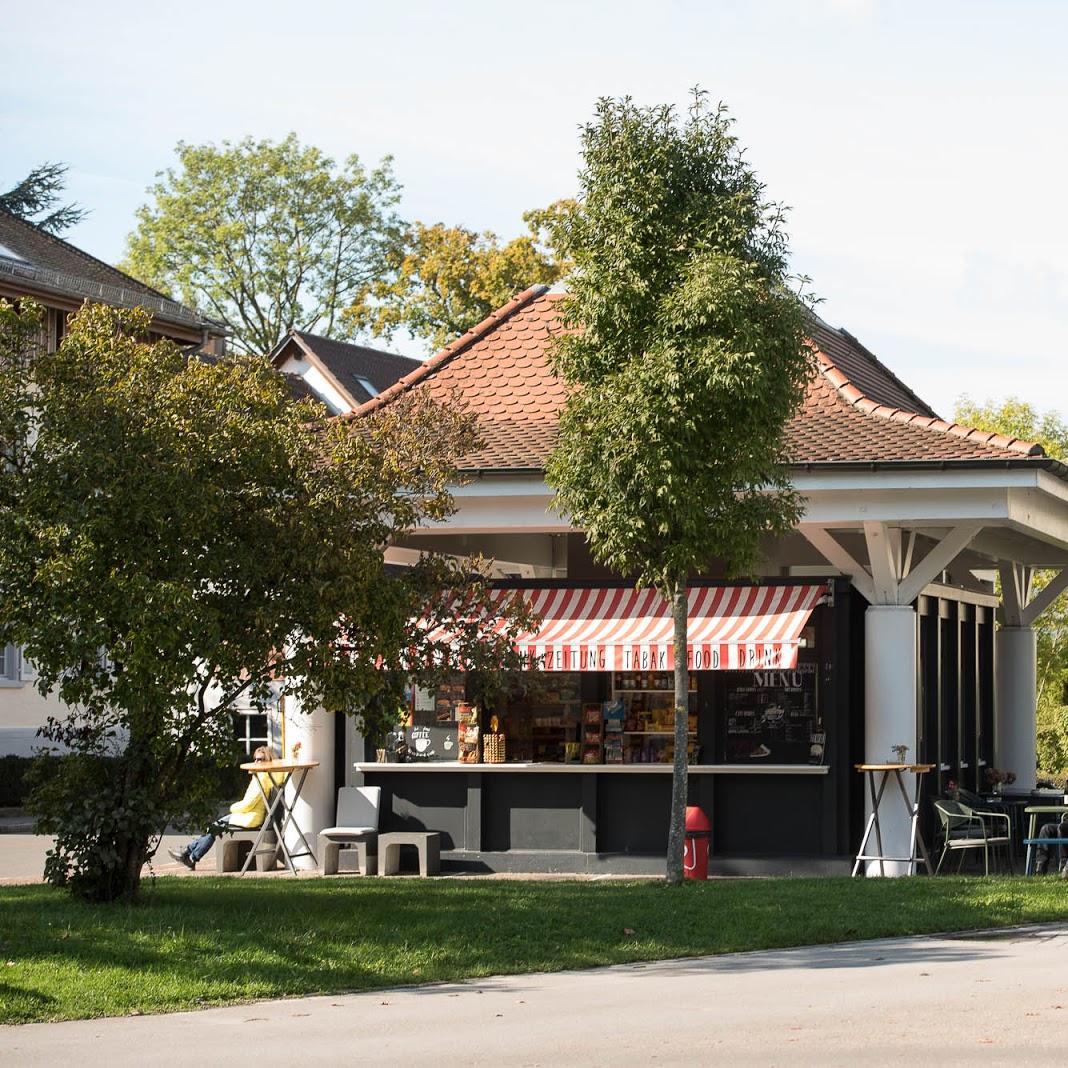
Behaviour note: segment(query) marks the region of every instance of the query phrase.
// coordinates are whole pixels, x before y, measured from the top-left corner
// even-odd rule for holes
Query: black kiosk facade
[[[866,818],[863,784],[853,765],[888,761],[896,746],[907,746],[909,760],[936,765],[923,784],[928,797],[945,792],[952,782],[980,791],[992,766],[1014,770],[1021,789],[1035,786],[1034,618],[1068,582],[1068,473],[1035,445],[946,423],[851,336],[812,317],[808,326],[816,363],[804,405],[787,430],[794,484],[807,506],[796,532],[767,546],[756,581],[733,583],[713,571],[692,581],[689,798],[712,818],[712,872],[848,872]],[[455,516],[387,550],[386,561],[402,565],[425,551],[491,558],[502,588],[521,590],[551,607],[529,645],[543,667],[537,684],[487,702],[476,678],[456,677],[438,692],[414,694],[408,763],[381,764],[359,738],[338,738],[343,781],[383,787],[382,828],[441,831],[443,865],[487,870],[661,872],[666,845],[672,757],[670,660],[653,609],[633,599],[599,635],[583,629],[595,598],[638,596],[628,582],[593,563],[583,533],[553,511],[543,472],[565,396],[546,359],[560,294],[534,286],[358,411],[357,418],[409,390],[425,390],[444,404],[458,397],[479,420],[482,445],[463,461]],[[711,624],[745,596],[747,629],[724,638]],[[1031,596],[1030,575],[1035,567],[1065,568],[1043,594]],[[908,821],[888,822],[883,836],[908,838]],[[801,606],[783,629],[782,595]],[[995,597],[994,576],[1000,571],[1005,600]]]
[[[660,873],[665,855],[671,787],[673,681],[667,658],[634,650],[635,670],[540,671],[530,690],[481,706],[477,679],[459,676],[434,693],[415,693],[406,763],[355,762],[359,780],[383,788],[384,829],[433,829],[443,833],[443,863],[454,868],[497,871]],[[710,871],[723,874],[846,873],[865,817],[861,784],[851,767],[863,758],[863,602],[845,579],[832,577],[819,581],[761,583],[761,587],[723,584],[706,590],[797,594],[805,617],[792,652],[745,648],[735,655],[753,657],[744,667],[711,668],[691,651],[690,698],[689,803],[701,806],[713,822]],[[925,598],[923,619],[939,619],[940,636],[920,644],[923,669],[960,682],[925,690],[924,728],[919,759],[937,763],[942,786],[951,779],[977,789],[988,764],[993,734],[993,609],[944,598]],[[568,594],[602,592],[606,587],[529,582],[524,590]]]

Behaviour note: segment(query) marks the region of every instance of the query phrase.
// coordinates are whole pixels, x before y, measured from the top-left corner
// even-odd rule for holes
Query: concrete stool
[[[396,875],[400,866],[400,847],[406,845],[414,846],[418,850],[419,872],[422,877],[440,873],[440,832],[401,831],[387,833],[379,835],[379,847],[380,875]]]
[[[220,836],[214,846],[216,872],[236,872],[241,870],[249,853],[259,834],[259,828]],[[255,861],[257,870],[263,872],[274,870],[277,864],[278,850],[277,839],[274,830],[267,830]]]
[[[368,846],[375,841],[376,835],[371,834],[358,837],[344,838],[334,835],[319,834],[319,848],[323,861],[323,875],[333,875],[338,873],[340,849],[352,847],[356,849],[358,872],[362,875],[375,875],[377,867],[377,857],[369,852]]]

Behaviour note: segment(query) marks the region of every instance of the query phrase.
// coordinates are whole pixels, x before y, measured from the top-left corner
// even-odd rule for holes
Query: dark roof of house
[[[883,404],[937,418],[937,414],[850,333],[844,329],[831,327],[813,312],[809,312],[807,333],[812,343],[831,360],[854,385],[868,396]]]
[[[398,379],[411,373],[422,366],[423,361],[291,329],[290,334],[272,351],[271,359],[275,366],[281,366],[289,356],[289,343],[293,342],[306,353],[314,355],[357,406],[361,405],[392,386]],[[370,382],[376,392],[369,391],[360,379]]]
[[[28,287],[78,299],[88,299],[125,307],[145,306],[160,322],[207,330],[216,336],[225,333],[225,325],[205,316],[79,249],[67,242],[0,208],[0,279],[11,285],[24,284]]]
[[[446,402],[458,394],[466,409],[477,416],[483,447],[463,459],[463,470],[542,470],[556,439],[557,417],[567,395],[565,386],[550,370],[546,351],[558,320],[557,302],[564,295],[539,286],[527,290],[355,413],[364,415],[409,389],[427,389],[435,399]],[[816,362],[803,404],[786,429],[786,447],[794,465],[863,462],[867,463],[1022,461],[1044,457],[1037,444],[944,422],[850,335],[817,321],[808,333]]]

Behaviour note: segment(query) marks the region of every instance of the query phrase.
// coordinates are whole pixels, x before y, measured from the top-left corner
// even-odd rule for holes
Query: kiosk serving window
[[[619,587],[594,588],[538,587],[522,591],[542,620],[538,629],[516,641],[530,668],[505,681],[458,675],[433,693],[416,692],[408,741],[412,759],[587,764],[670,764],[674,757],[674,679],[670,607],[656,591]],[[765,586],[704,586],[689,590],[687,761],[692,764],[823,764],[825,743],[818,690],[819,676],[814,610],[827,589],[824,583],[770,583]],[[515,589],[501,587],[500,596],[515,595]]]

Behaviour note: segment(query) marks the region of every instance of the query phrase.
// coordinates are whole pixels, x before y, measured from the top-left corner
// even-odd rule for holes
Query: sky
[[[811,278],[823,318],[857,336],[943,416],[964,393],[979,401],[1013,396],[1068,416],[1068,247],[1067,3],[837,0],[505,3],[234,0],[87,4],[53,0],[43,6],[0,0],[0,188],[8,188],[38,162],[57,159],[70,165],[68,194],[93,213],[66,237],[101,259],[116,263],[155,174],[173,163],[175,143],[283,137],[290,131],[338,159],[355,152],[368,164],[392,154],[405,217],[516,236],[523,211],[573,193],[580,162],[578,132],[601,96],[631,95],[639,104],[684,103],[693,85],[728,104],[740,139],[773,199],[788,203],[793,268]]]

